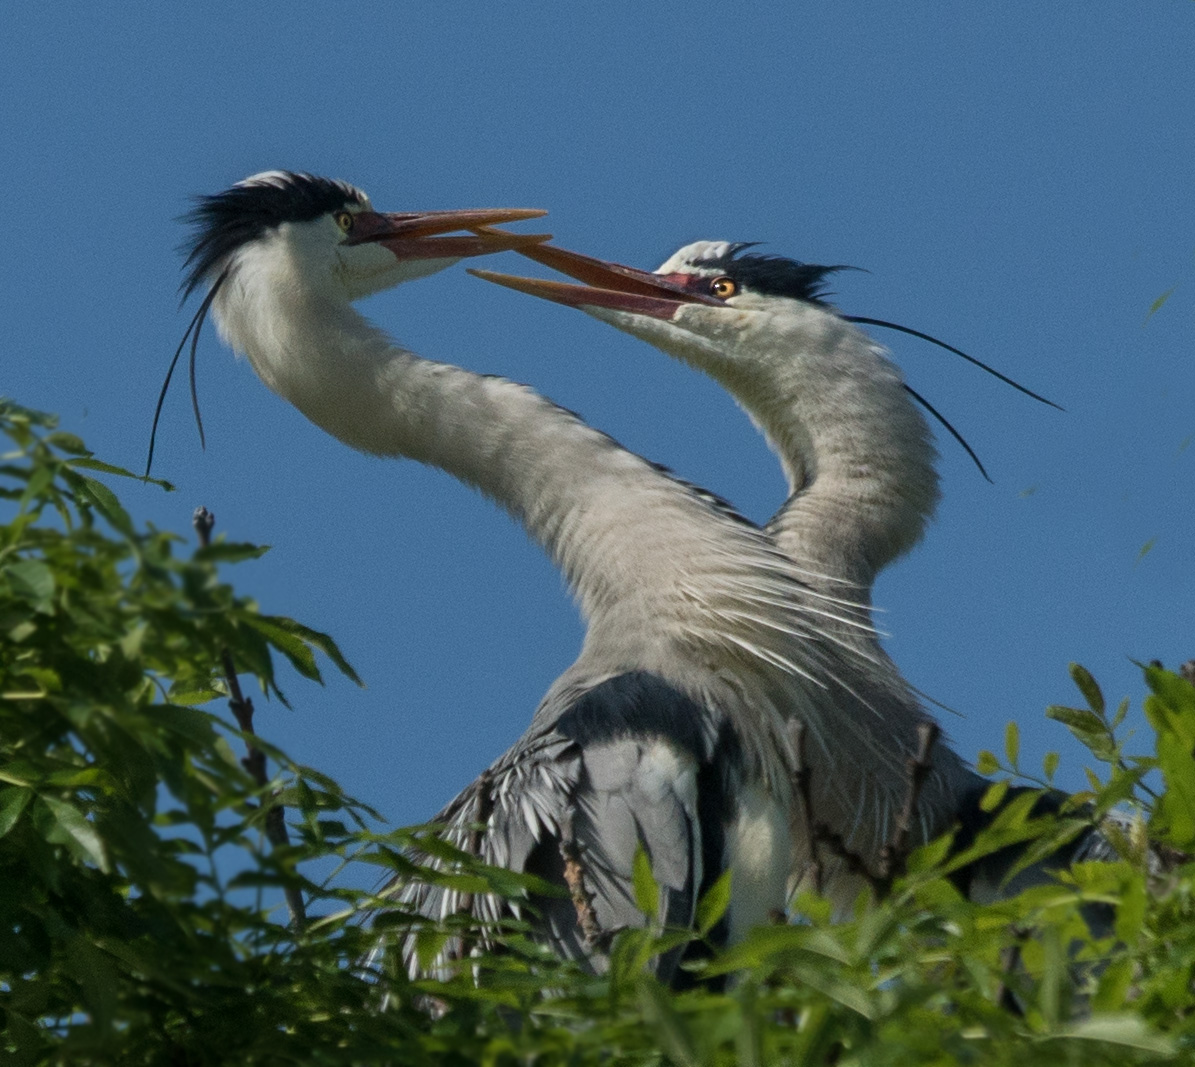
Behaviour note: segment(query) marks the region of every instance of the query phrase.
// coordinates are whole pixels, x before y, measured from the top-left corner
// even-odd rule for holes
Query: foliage
[[[172,534],[138,527],[97,475],[122,476],[43,416],[9,404],[0,408],[0,430],[13,444],[0,461],[0,491],[8,516],[0,540],[0,1062],[19,1064],[967,1064],[1147,1064],[1190,1061],[1195,1054],[1195,869],[1181,856],[1195,845],[1195,689],[1176,676],[1150,666],[1145,710],[1157,743],[1148,755],[1129,755],[1093,678],[1074,668],[1087,707],[1050,710],[1087,745],[1103,773],[1056,817],[1033,814],[1031,793],[1006,803],[991,828],[962,856],[951,856],[949,838],[918,851],[887,901],[861,904],[852,922],[832,922],[825,902],[807,894],[798,901],[803,923],[758,929],[747,941],[696,966],[695,987],[680,993],[662,988],[649,974],[652,955],[702,935],[655,929],[625,931],[615,939],[608,975],[594,976],[552,959],[512,929],[501,951],[472,959],[446,980],[410,982],[391,952],[367,958],[379,935],[359,919],[376,898],[346,884],[366,869],[451,882],[470,892],[520,893],[519,878],[480,867],[417,829],[378,833],[374,813],[323,776],[258,740],[279,769],[263,789],[235,755],[247,736],[199,704],[226,692],[218,667],[224,654],[278,697],[272,655],[279,652],[307,677],[318,679],[317,650],[351,673],[331,640],[290,620],[267,616],[219,579],[216,567],[252,560],[263,550],[221,541],[191,552]],[[1112,829],[1120,860],[1082,863],[1008,901],[980,907],[959,895],[948,875],[967,858],[1019,842],[1026,860],[1051,852],[1113,807],[1128,803],[1138,813]],[[986,800],[994,811],[1020,771],[1016,728],[1009,729],[1004,760],[986,752],[980,763],[1000,776]],[[479,945],[481,934],[458,917],[422,930],[420,952],[431,959],[455,930]],[[286,803],[292,844],[271,847],[262,831],[267,808]],[[301,888],[313,919],[292,928],[278,904],[283,888]],[[722,879],[699,908],[699,930],[713,929],[730,895]],[[647,858],[636,864],[635,895],[650,906],[657,895]],[[416,867],[407,848],[416,842],[441,859],[446,873]],[[1091,934],[1079,908],[1111,918],[1106,937]],[[391,911],[377,928],[402,932],[414,919]],[[352,860],[361,861],[328,883],[310,874]],[[1050,756],[1040,782],[1048,785],[1059,762]]]

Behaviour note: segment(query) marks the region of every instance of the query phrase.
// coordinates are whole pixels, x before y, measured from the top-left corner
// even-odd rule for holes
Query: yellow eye
[[[335,222],[342,231],[346,233],[350,232],[354,223],[354,217],[349,211],[339,211],[334,216]]]
[[[717,298],[725,300],[735,295],[738,291],[738,285],[734,280],[728,277],[720,277],[712,280],[709,287],[710,293]]]

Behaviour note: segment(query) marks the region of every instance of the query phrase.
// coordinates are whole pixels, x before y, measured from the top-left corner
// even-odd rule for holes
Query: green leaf
[[[74,490],[78,497],[98,510],[118,532],[131,539],[135,537],[132,521],[113,491],[101,482],[70,470],[63,470],[63,477]]]
[[[34,794],[31,789],[19,787],[11,787],[0,790],[0,838],[4,837],[15,825],[24,809]]]
[[[1115,746],[1106,724],[1096,713],[1087,709],[1079,709],[1056,705],[1046,707],[1045,716],[1066,725],[1073,735],[1098,758],[1107,762],[1115,757]]]
[[[44,439],[47,444],[61,451],[80,456],[85,455],[88,451],[82,440],[76,435],[63,431],[57,431],[47,435]]]
[[[1157,752],[1166,787],[1165,792],[1156,805],[1150,827],[1153,832],[1164,832],[1169,843],[1180,850],[1189,851],[1195,849],[1195,762],[1192,758],[1190,749],[1176,733],[1164,732],[1157,735]]]
[[[707,934],[724,916],[730,904],[732,884],[732,871],[727,868],[700,898],[695,911],[695,920],[698,931],[703,935]]]
[[[46,614],[52,613],[52,600],[56,586],[54,574],[50,567],[39,560],[31,559],[21,559],[7,565],[3,570],[15,595],[33,604],[36,610]]]
[[[234,614],[241,623],[251,626],[288,659],[299,673],[315,681],[320,681],[319,669],[315,664],[315,658],[311,653],[311,648],[318,649],[334,663],[341,673],[364,688],[364,683],[342,654],[334,640],[328,636],[283,615],[260,615],[255,612],[240,611]]]
[[[175,486],[167,480],[136,474],[123,467],[98,460],[89,455],[81,458],[74,458],[68,461],[68,466],[73,469],[86,469],[153,484],[158,486],[168,492],[175,491]]]
[[[937,838],[925,845],[914,850],[908,861],[908,870],[913,873],[935,869],[947,859],[954,845],[953,834],[948,833]]]
[[[645,1017],[652,1026],[661,1051],[668,1057],[669,1062],[685,1067],[699,1067],[702,1063],[683,1019],[674,1009],[666,992],[653,980],[643,976],[638,983],[640,1004]]]
[[[1126,955],[1111,961],[1100,975],[1097,990],[1092,998],[1092,1006],[1095,1012],[1101,1014],[1113,1011],[1124,1006],[1132,983],[1135,966],[1133,958]]]
[[[1142,324],[1144,326],[1154,314],[1156,314],[1165,304],[1176,290],[1177,285],[1169,288],[1153,301]]]
[[[212,687],[199,685],[192,683],[180,683],[176,682],[171,685],[168,691],[168,698],[172,704],[183,706],[197,706],[218,699],[226,694]]]
[[[1103,720],[1105,713],[1105,701],[1101,690],[1094,678],[1082,665],[1072,662],[1069,666],[1070,675],[1086,700],[1091,710]]]
[[[1128,1047],[1165,1056],[1172,1056],[1178,1052],[1173,1039],[1152,1030],[1144,1019],[1138,1016],[1125,1012],[1118,1014],[1107,1014],[1090,1018],[1064,1028],[1059,1032],[1060,1036],[1118,1046]]]
[[[978,753],[976,764],[976,768],[979,774],[987,776],[995,773],[1000,770],[1000,762],[990,750],[983,750]]]
[[[270,616],[273,621],[295,633],[308,643],[322,652],[331,660],[341,673],[363,689],[367,686],[341,652],[337,644],[329,635],[305,626],[289,618],[280,616]]]
[[[1134,878],[1124,887],[1117,909],[1115,924],[1116,936],[1128,946],[1135,945],[1144,926],[1148,903],[1145,883],[1142,878]]]
[[[1011,767],[1016,771],[1019,757],[1019,729],[1015,721],[1011,721],[1006,724],[1005,735],[1005,751]]]
[[[1008,780],[1004,780],[992,784],[985,792],[980,801],[980,807],[982,811],[990,813],[998,809],[1002,804],[1008,791],[1010,784]]]
[[[1057,752],[1048,752],[1043,758],[1043,771],[1045,779],[1052,782],[1058,768],[1060,761],[1060,754]]]
[[[1130,707],[1130,700],[1126,697],[1121,700],[1110,724],[1113,730],[1119,727],[1124,720]]]
[[[109,863],[102,843],[94,827],[80,811],[70,803],[49,795],[42,795],[37,798],[37,803],[44,806],[52,818],[52,828],[46,839],[69,846],[78,855],[105,873],[109,872]]]
[[[315,681],[322,681],[313,653],[306,643],[289,629],[278,626],[272,619],[247,611],[238,611],[234,615],[240,622],[250,627],[262,635],[268,643],[284,655],[301,675]]]
[[[637,846],[633,862],[632,880],[636,905],[649,920],[655,921],[659,918],[660,889],[652,870],[651,862],[641,842]]]
[[[270,546],[261,546],[248,543],[228,542],[219,541],[210,545],[196,549],[194,559],[200,562],[223,563],[236,563],[262,557],[270,550]]]

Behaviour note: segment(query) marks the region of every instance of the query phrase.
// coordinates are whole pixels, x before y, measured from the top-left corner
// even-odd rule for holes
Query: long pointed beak
[[[549,239],[549,234],[514,234],[490,228],[496,224],[541,217],[547,212],[537,209],[465,209],[459,210],[406,213],[361,212],[355,215],[351,232],[345,238],[345,245],[379,243],[401,260],[415,259],[463,258],[510,250],[525,251]],[[459,236],[443,237],[438,235],[458,230],[476,230],[481,231]]]
[[[522,277],[481,270],[470,270],[477,277],[523,292],[574,307],[596,306],[646,315],[667,320],[673,318],[680,307],[687,303],[701,303],[724,306],[723,302],[711,296],[690,290],[670,278],[540,243],[518,250],[524,255],[584,283],[580,285]]]

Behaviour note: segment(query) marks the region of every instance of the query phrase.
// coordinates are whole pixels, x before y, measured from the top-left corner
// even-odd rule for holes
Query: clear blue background
[[[1067,661],[1086,663],[1114,700],[1143,690],[1130,657],[1177,663],[1195,654],[1193,255],[1195,251],[1195,3],[1186,2],[822,3],[31,4],[12,1],[0,8],[0,121],[6,212],[0,283],[0,393],[57,413],[105,459],[141,469],[155,396],[190,312],[177,312],[179,216],[189,201],[266,167],[304,169],[361,184],[382,211],[503,205],[544,207],[561,245],[649,268],[694,238],[764,240],[770,252],[869,268],[836,280],[841,308],[922,328],[958,345],[1067,407],[1065,415],[1036,404],[938,349],[884,333],[909,381],[963,430],[996,479],[988,486],[953,441],[941,440],[945,501],[925,544],[881,579],[876,596],[893,655],[916,685],[962,713],[943,720],[964,754],[1001,747],[1005,721],[1020,723],[1026,766],[1061,748],[1065,784],[1081,786],[1083,754],[1041,711],[1050,702],[1075,702]],[[198,369],[209,447],[201,453],[182,385],[168,399],[155,471],[179,485],[175,495],[130,483],[116,487],[138,517],[187,533],[192,507],[207,504],[229,537],[274,545],[267,558],[232,573],[263,605],[333,634],[370,686],[364,693],[332,673],[324,690],[290,679],[294,711],[260,704],[260,731],[402,822],[423,821],[517,737],[545,688],[577,653],[582,628],[554,570],[503,513],[438,472],[350,453],[269,392],[208,333]],[[584,315],[479,282],[458,268],[370,301],[363,309],[418,353],[528,382],[636,450],[766,518],[785,496],[777,464],[732,401],[695,373]],[[484,266],[523,272],[527,264],[509,256]],[[1147,321],[1150,305],[1173,285],[1174,295]]]

